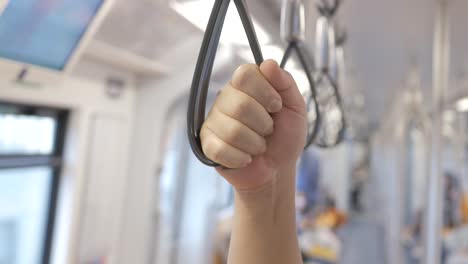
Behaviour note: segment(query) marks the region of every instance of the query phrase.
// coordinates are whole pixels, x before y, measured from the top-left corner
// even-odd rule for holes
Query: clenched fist
[[[201,130],[201,139],[203,151],[207,157],[223,166],[218,168],[218,172],[223,176],[238,190],[250,190],[260,187],[276,178],[281,170],[294,168],[295,163],[305,144],[307,131],[306,120],[306,106],[294,80],[290,74],[280,68],[274,60],[267,60],[259,66],[252,64],[241,65],[234,73],[231,81],[221,92],[217,98]]]

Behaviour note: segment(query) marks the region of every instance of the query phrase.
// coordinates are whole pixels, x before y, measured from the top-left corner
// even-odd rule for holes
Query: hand
[[[203,151],[207,157],[223,166],[216,169],[224,177],[238,190],[252,190],[260,187],[276,178],[283,169],[294,170],[296,161],[303,149],[306,138],[306,106],[294,80],[290,74],[280,68],[275,61],[267,60],[259,66],[251,64],[243,65],[236,70],[231,81],[221,92],[217,98],[201,130],[201,139]]]

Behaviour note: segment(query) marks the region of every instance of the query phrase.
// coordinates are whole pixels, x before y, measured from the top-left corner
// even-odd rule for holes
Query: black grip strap
[[[220,38],[228,8],[231,0],[216,0],[213,7],[203,40],[196,66],[192,82],[187,115],[187,129],[189,142],[194,153],[199,160],[206,165],[215,167],[220,165],[206,157],[201,146],[200,131],[205,119],[205,114],[206,100],[209,87],[209,83]],[[234,0],[251,48],[256,64],[260,65],[263,61],[263,57],[259,43],[251,20],[243,0]]]
[[[309,83],[310,95],[307,101],[308,110],[310,105],[310,104],[314,103],[315,120],[308,120],[309,126],[308,124],[309,129],[312,125],[313,128],[308,130],[308,135],[305,148],[309,147],[315,140],[318,134],[320,121],[321,120],[319,108],[316,97],[317,91],[316,93],[315,83],[311,73],[312,72],[306,60],[305,55],[306,54],[298,43],[294,42],[290,42],[285,52],[280,65],[281,69],[285,67],[287,62],[291,56],[293,50],[296,51],[297,56],[306,75]]]
[[[345,140],[346,120],[344,114],[344,109],[340,92],[338,87],[337,80],[334,80],[330,75],[329,68],[324,68],[322,69],[318,69],[318,74],[315,82],[318,88],[323,81],[328,81],[331,86],[333,91],[333,95],[325,99],[325,104],[331,102],[334,98],[336,101],[336,106],[341,113],[340,120],[336,132],[333,136],[333,140],[329,141],[323,138],[328,138],[329,135],[324,125],[321,125],[321,129],[318,134],[319,134],[315,143],[319,148],[330,148],[338,145]],[[329,5],[327,1],[322,1],[322,5],[316,4],[320,14],[327,19],[333,18],[341,5],[343,0],[334,0],[333,4]],[[347,37],[345,31],[342,34],[338,35],[333,46],[343,45]],[[318,100],[321,117],[324,123],[327,116],[327,108],[320,105],[322,100]],[[317,92],[320,93],[320,89],[317,88]],[[320,94],[317,94],[318,98]]]

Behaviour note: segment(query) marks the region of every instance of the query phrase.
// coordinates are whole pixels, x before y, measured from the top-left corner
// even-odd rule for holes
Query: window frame
[[[48,204],[46,224],[44,232],[44,238],[41,261],[42,264],[49,264],[51,259],[56,214],[59,190],[61,179],[61,173],[63,165],[63,156],[69,113],[68,109],[58,108],[54,108],[46,106],[17,103],[13,103],[0,100],[0,106],[10,107],[16,110],[14,114],[22,115],[41,116],[53,117],[56,121],[56,125],[54,133],[54,141],[51,153],[47,154],[0,154],[0,170],[21,168],[38,167],[49,167],[52,171]]]

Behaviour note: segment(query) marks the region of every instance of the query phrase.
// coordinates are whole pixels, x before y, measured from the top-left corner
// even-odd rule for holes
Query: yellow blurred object
[[[335,208],[326,211],[322,213],[317,216],[316,223],[317,227],[337,228],[346,222],[346,215],[340,212]]]
[[[313,246],[307,253],[307,255],[311,257],[316,258],[327,261],[331,261],[334,262],[338,260],[337,255],[335,251],[329,248],[318,246]]]
[[[468,194],[465,194],[463,200],[462,198],[461,207],[462,220],[464,224],[468,224]]]

